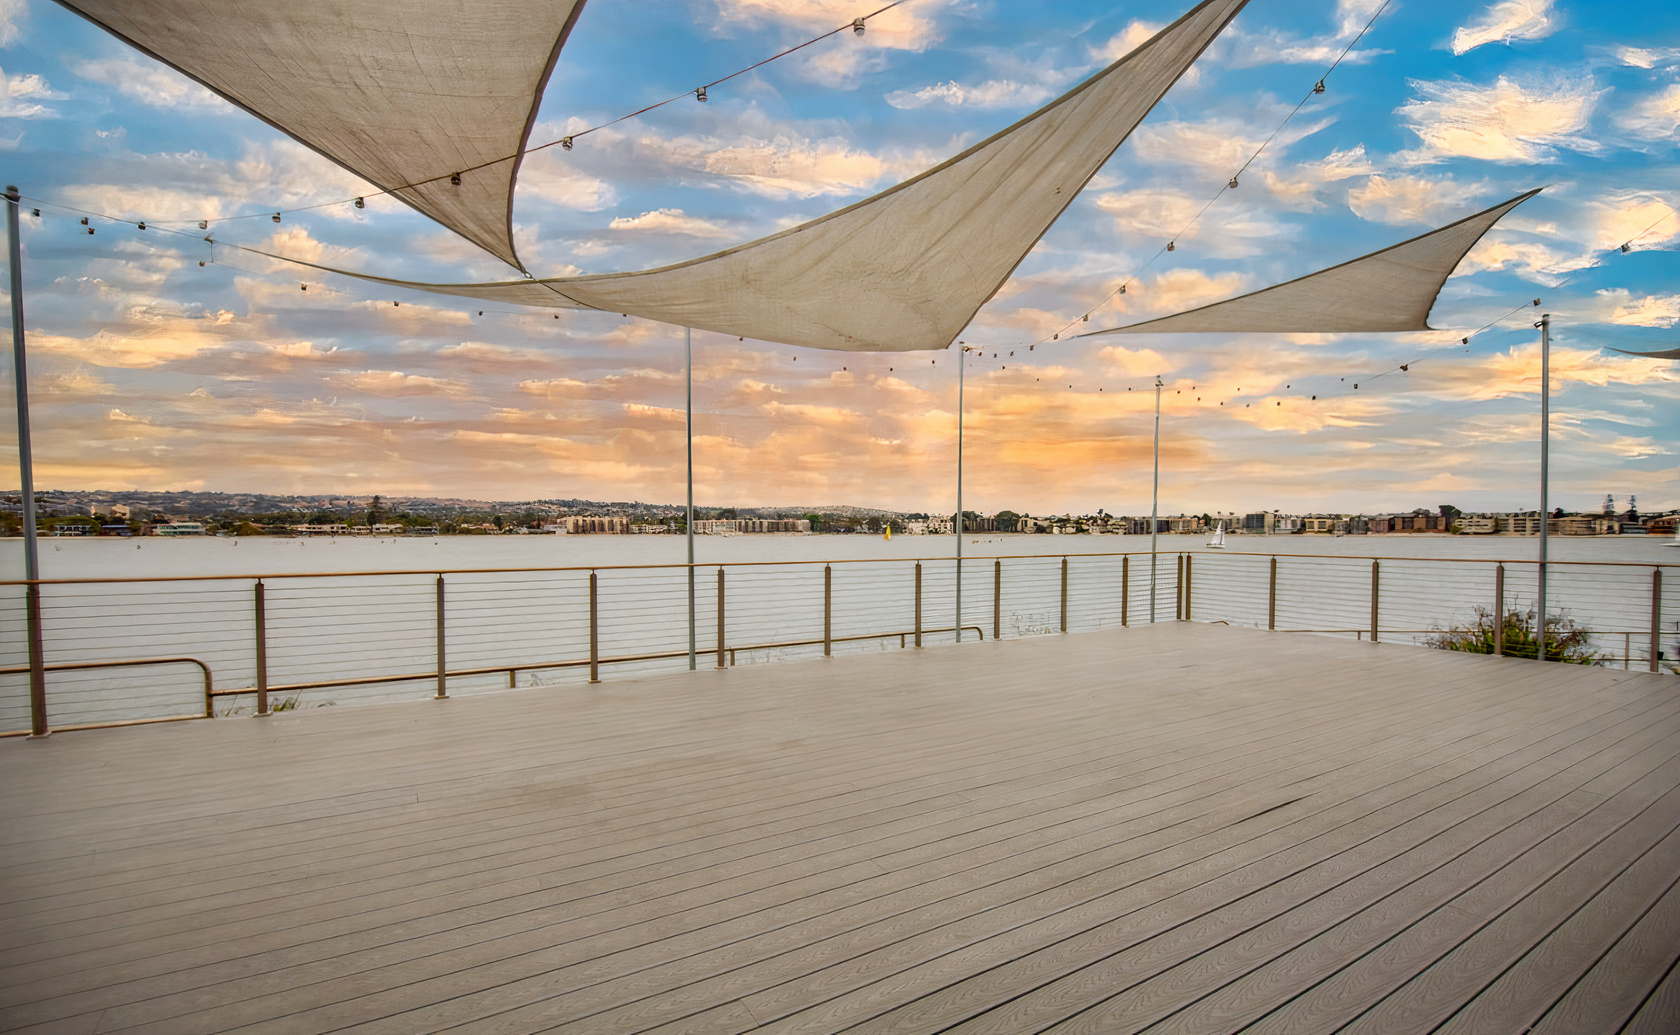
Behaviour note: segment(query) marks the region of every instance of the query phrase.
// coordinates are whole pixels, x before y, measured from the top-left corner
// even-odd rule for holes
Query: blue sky
[[[1637,493],[1643,509],[1680,506],[1680,365],[1602,351],[1679,345],[1680,9],[1670,3],[1392,3],[1266,151],[1169,253],[1149,261],[1273,131],[1382,3],[1255,0],[1121,148],[963,335],[990,348],[968,363],[965,504],[1025,511],[1147,511],[1152,376],[1164,377],[1162,510],[1381,510],[1451,502],[1465,509],[1533,507],[1537,474],[1538,352],[1527,310],[1460,344],[1460,338],[1538,296],[1554,318],[1553,499],[1575,510]],[[682,482],[681,330],[616,315],[530,312],[381,289],[96,218],[90,237],[76,215],[50,206],[23,227],[38,486],[677,500]],[[711,91],[709,103],[681,102],[526,160],[514,220],[522,258],[537,275],[640,269],[725,248],[839,208],[923,170],[1034,110],[1181,14],[1188,3],[999,3],[910,0],[877,20]],[[6,177],[34,199],[127,219],[212,218],[337,202],[369,191],[359,180],[57,6],[40,0],[0,0],[0,140]],[[696,333],[697,486],[702,503],[870,505],[934,511],[954,502],[955,354],[832,354]],[[532,142],[548,141],[732,72],[880,5],[832,0],[698,0],[654,5],[590,0],[548,87]],[[1025,351],[1135,276],[1134,287],[1092,317],[1092,328],[1170,312],[1285,279],[1397,242],[1542,184],[1548,190],[1503,220],[1450,279],[1433,313],[1439,335],[1165,335],[1054,342]],[[381,200],[223,226],[218,237],[332,265],[418,280],[506,279],[513,271],[399,204]]]

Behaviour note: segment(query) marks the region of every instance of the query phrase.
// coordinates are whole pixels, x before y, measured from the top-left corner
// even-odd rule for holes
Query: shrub
[[[1562,615],[1551,615],[1546,620],[1545,660],[1584,665],[1599,665],[1603,660],[1590,644],[1591,630]],[[1489,609],[1478,607],[1474,624],[1435,631],[1426,641],[1429,646],[1439,649],[1481,654],[1495,654],[1496,618]],[[1532,658],[1537,657],[1536,612],[1513,609],[1503,616],[1503,652],[1506,656]]]

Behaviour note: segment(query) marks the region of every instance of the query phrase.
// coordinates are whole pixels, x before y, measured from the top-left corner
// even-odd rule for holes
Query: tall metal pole
[[[1156,621],[1158,503],[1160,402],[1163,383],[1158,374],[1155,385],[1156,391],[1154,429],[1154,466],[1150,533],[1151,541],[1150,593],[1150,608],[1149,623]]]
[[[962,494],[963,472],[963,410],[966,356],[967,349],[959,344],[958,359],[959,363],[958,434],[957,467],[957,507],[954,525],[954,532],[956,536],[956,591],[955,614],[956,641],[960,643],[962,639],[962,547],[964,528]]]
[[[27,629],[32,713],[32,736],[46,736],[44,668],[38,586],[33,583],[40,578],[39,569],[29,414],[21,269],[21,250],[19,228],[19,194],[17,186],[7,185],[6,191],[14,365],[20,480],[20,504],[24,541],[25,577],[31,584],[28,588]]]
[[[685,327],[685,419],[687,496],[686,501],[686,524],[688,611],[688,666],[690,670],[696,670],[696,602],[694,533],[693,470],[693,426],[691,328]]]
[[[1547,606],[1546,602],[1549,510],[1548,493],[1549,471],[1549,314],[1543,314],[1538,326],[1541,332],[1541,430],[1539,554],[1538,577],[1537,660],[1545,660]]]

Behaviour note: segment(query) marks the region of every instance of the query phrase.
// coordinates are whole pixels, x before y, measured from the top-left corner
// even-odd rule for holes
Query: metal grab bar
[[[498,665],[450,670],[442,674],[449,678],[504,673],[509,675],[509,687],[513,688],[515,674],[519,672],[686,658],[689,652],[685,649],[630,655],[508,665]],[[424,672],[269,685],[266,689],[271,693],[437,679],[439,674],[435,669]],[[823,645],[825,640],[813,639],[726,647],[731,667],[736,664],[736,652],[790,647]],[[908,630],[837,637],[833,637],[827,642],[838,643],[899,637],[903,648],[906,638],[915,634]],[[258,693],[257,686],[209,691],[209,699]],[[952,627],[921,630],[924,634],[955,631]],[[973,629],[982,641],[985,637],[980,626],[964,626],[965,630]],[[716,649],[699,649],[697,655],[716,654]],[[0,671],[28,671],[24,668]]]
[[[181,664],[195,664],[203,674],[205,709],[202,715],[197,714],[48,727],[46,732],[108,728],[213,717],[213,698],[219,694],[213,690],[213,676],[210,667],[200,659],[189,657],[158,658],[48,664],[42,667],[43,672],[87,670],[128,667]],[[30,665],[0,667],[0,675],[30,673]],[[0,731],[0,737],[30,736],[32,731]]]

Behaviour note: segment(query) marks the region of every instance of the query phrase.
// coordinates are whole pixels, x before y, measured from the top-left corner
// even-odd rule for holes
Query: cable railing
[[[0,735],[465,695],[638,676],[695,667],[731,667],[956,643],[957,562],[950,557],[913,560],[762,561],[697,564],[110,578],[0,582]],[[973,556],[962,564],[961,640],[971,642],[1114,629],[1157,621],[1188,621],[1423,645],[1497,615],[1490,653],[1534,657],[1533,639],[1505,641],[1506,615],[1532,616],[1540,577],[1537,562],[1179,551],[1156,554],[1135,552]],[[1656,672],[1680,671],[1680,564],[1555,561],[1547,565],[1549,627],[1577,632],[1571,650],[1591,663]]]

